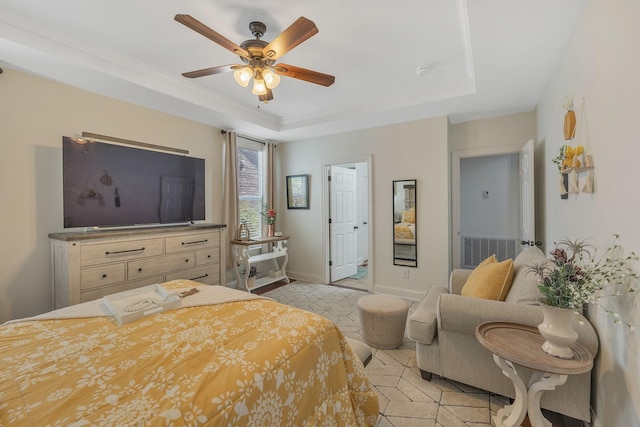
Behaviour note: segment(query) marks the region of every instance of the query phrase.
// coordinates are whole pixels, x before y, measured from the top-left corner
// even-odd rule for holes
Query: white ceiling
[[[0,0],[0,65],[16,69],[218,127],[236,130],[245,135],[278,141],[287,141],[435,116],[447,115],[452,123],[534,109],[558,61],[586,0],[404,0],[400,1],[342,0],[120,0],[98,1],[76,0]],[[284,55],[279,61],[336,76],[336,82],[329,88],[285,77],[274,91],[275,99],[267,104],[260,103],[250,89],[236,85],[232,72],[187,80],[181,72],[240,62],[237,56],[172,19],[177,14],[189,14],[239,45],[242,41],[253,38],[247,26],[252,21],[263,21],[268,27],[263,39],[269,42],[302,15],[315,22],[320,32]],[[415,70],[425,65],[431,70],[420,78]]]

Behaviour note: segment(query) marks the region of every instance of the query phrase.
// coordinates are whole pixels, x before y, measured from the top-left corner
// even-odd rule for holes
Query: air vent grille
[[[519,244],[518,239],[514,238],[473,237],[467,236],[462,236],[462,258],[462,268],[474,268],[485,259],[495,253],[499,262],[507,259],[516,257]]]

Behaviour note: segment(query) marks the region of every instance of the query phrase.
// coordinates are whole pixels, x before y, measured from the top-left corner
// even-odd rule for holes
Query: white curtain
[[[236,138],[236,133],[232,131],[224,133],[225,138],[224,145],[224,160],[223,164],[224,170],[223,201],[224,206],[223,211],[223,220],[227,227],[226,258],[227,267],[233,267],[233,261],[232,248],[230,242],[236,238],[239,222],[239,215],[237,185],[237,161]]]

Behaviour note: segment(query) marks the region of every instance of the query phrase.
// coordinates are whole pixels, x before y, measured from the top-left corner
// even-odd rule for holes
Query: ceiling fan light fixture
[[[253,75],[253,71],[250,67],[246,66],[234,72],[234,77],[236,81],[239,85],[243,87],[247,87]]]
[[[268,69],[266,69],[262,72],[262,76],[265,82],[267,88],[272,89],[273,89],[279,85],[280,81],[280,76]]]
[[[257,75],[254,79],[254,83],[252,93],[255,95],[266,95],[267,93],[267,87],[264,80],[260,75]]]

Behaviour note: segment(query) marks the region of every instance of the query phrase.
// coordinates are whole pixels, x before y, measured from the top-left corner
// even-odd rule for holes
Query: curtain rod
[[[105,140],[115,142],[131,145],[148,148],[161,150],[183,154],[189,154],[188,150],[152,144],[136,141],[115,137],[88,132],[82,131],[82,137],[92,138]]]
[[[265,145],[266,145],[266,142],[249,137],[245,136],[246,135],[238,134],[236,132],[236,136],[248,140]],[[223,135],[229,132],[230,131],[225,130],[221,130],[221,134],[223,134]]]

